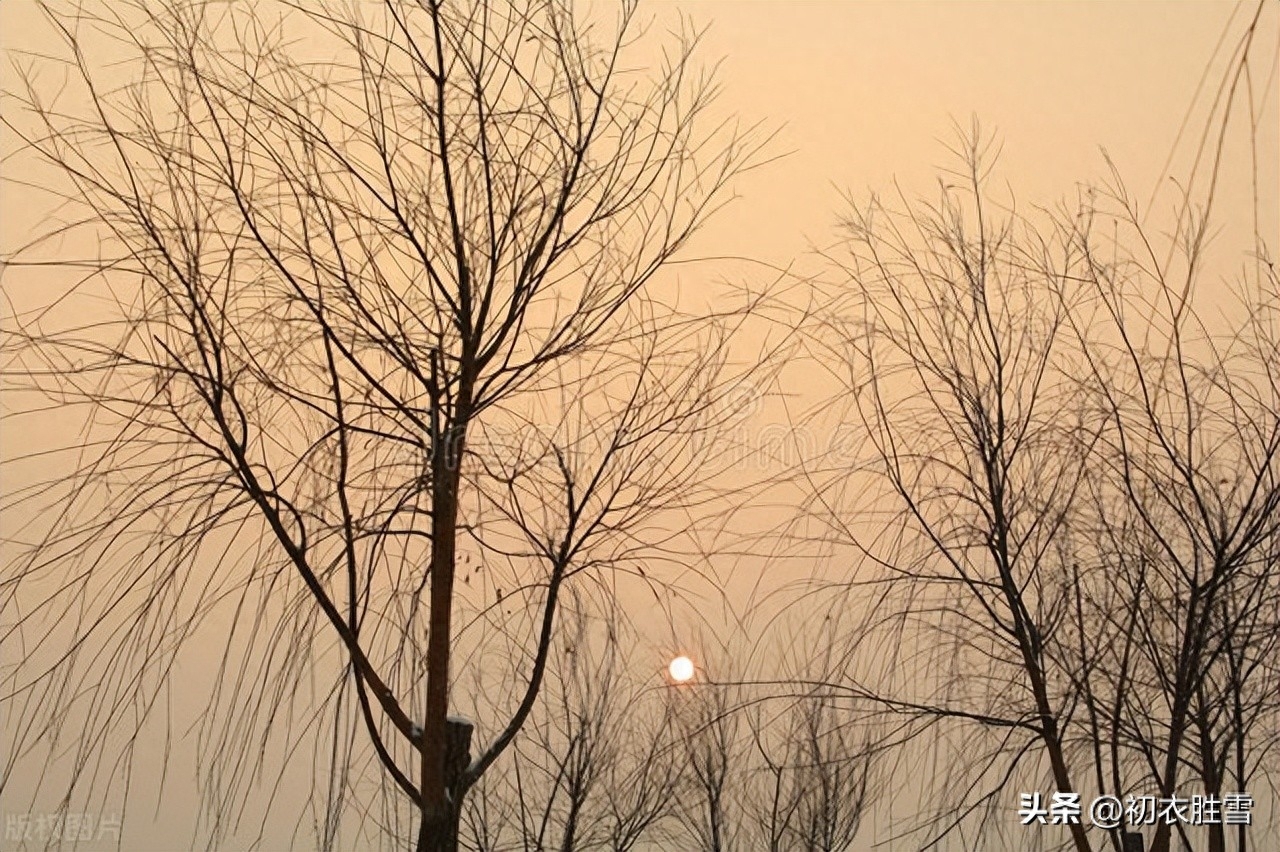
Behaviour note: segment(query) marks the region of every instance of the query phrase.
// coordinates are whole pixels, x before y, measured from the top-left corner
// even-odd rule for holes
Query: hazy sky
[[[1253,6],[1228,0],[1104,2],[876,2],[860,0],[658,0],[645,7],[658,29],[674,25],[679,14],[708,29],[702,55],[706,61],[722,60],[723,108],[782,130],[775,150],[793,153],[743,184],[747,197],[715,222],[709,234],[782,259],[803,249],[807,239],[825,242],[842,190],[885,189],[894,177],[917,184],[947,160],[940,141],[951,141],[953,120],[967,125],[974,115],[1004,140],[1004,170],[1022,199],[1046,201],[1068,192],[1074,181],[1096,177],[1104,171],[1098,148],[1105,146],[1130,183],[1147,195],[1164,162],[1208,64],[1217,55],[1216,72],[1223,64],[1218,42],[1229,21],[1251,13]],[[8,0],[0,5],[0,35],[5,47],[36,48],[47,39],[35,0]],[[6,232],[25,219],[19,200],[6,190]],[[1275,61],[1274,43],[1259,51]],[[1273,151],[1278,122],[1269,122]],[[1276,103],[1274,78],[1269,102]]]
[[[1154,198],[1155,222],[1164,223],[1178,199],[1177,186],[1160,175],[1186,175],[1233,46],[1255,5],[1224,2],[750,2],[746,0],[675,0],[649,5],[655,29],[676,28],[681,15],[706,28],[703,56],[720,62],[724,113],[779,129],[774,149],[787,155],[742,179],[739,199],[711,221],[694,245],[692,254],[745,255],[806,275],[823,272],[810,248],[833,246],[846,195],[861,203],[873,192],[891,196],[900,185],[905,195],[935,197],[939,170],[957,165],[947,148],[974,119],[1001,144],[997,196],[1015,195],[1022,211],[1072,199],[1078,186],[1110,177],[1103,149],[1144,208]],[[1268,112],[1259,117],[1263,200],[1273,236],[1280,230],[1280,134],[1273,25],[1258,51],[1257,98]],[[1210,254],[1211,279],[1236,272],[1252,248],[1248,221],[1220,219],[1221,234]],[[1229,148],[1221,209],[1248,210],[1247,148]],[[819,402],[812,372],[802,372],[788,385],[790,414],[766,409],[754,426],[765,430]],[[707,264],[706,273],[768,277],[767,271]],[[756,582],[752,571],[732,576],[745,590]]]
[[[780,129],[774,150],[789,155],[741,181],[740,198],[709,225],[694,247],[708,254],[747,255],[782,266],[804,253],[810,244],[829,244],[845,190],[860,198],[872,190],[890,192],[895,178],[911,192],[928,189],[938,167],[952,164],[942,143],[954,141],[954,122],[967,126],[974,115],[1003,142],[1002,175],[1025,204],[1049,204],[1072,193],[1074,185],[1106,174],[1100,148],[1105,148],[1140,199],[1150,198],[1189,108],[1196,105],[1173,166],[1185,165],[1205,118],[1209,95],[1195,92],[1208,67],[1210,86],[1216,83],[1226,59],[1218,41],[1234,14],[1236,23],[1254,7],[1224,2],[803,2],[771,0],[662,0],[647,7],[657,29],[673,26],[681,14],[709,27],[701,55],[707,62],[721,58],[722,112]],[[1260,45],[1270,77],[1255,78],[1258,89],[1269,86],[1268,111],[1260,119],[1270,233],[1276,234],[1277,136],[1275,43]],[[37,49],[49,37],[33,0],[0,1],[0,36],[6,49]],[[0,203],[0,247],[7,251],[43,211],[6,183]],[[169,809],[156,818],[166,826],[148,833],[149,850],[184,843],[195,815]],[[172,795],[169,807],[192,801],[186,796]],[[143,758],[164,745],[144,746]]]
[[[655,5],[661,22],[679,10],[708,25],[705,56],[723,58],[724,101],[746,117],[784,125],[778,147],[795,153],[754,176],[744,187],[747,197],[712,226],[717,240],[751,235],[742,243],[786,259],[812,242],[827,242],[842,190],[886,192],[895,177],[912,187],[927,187],[938,165],[951,165],[941,143],[954,141],[953,121],[967,126],[974,115],[1003,141],[1002,172],[1025,203],[1048,203],[1071,192],[1074,183],[1106,174],[1100,148],[1106,148],[1129,184],[1145,200],[1154,187],[1207,66],[1219,73],[1226,59],[1217,45],[1227,23],[1252,13],[1254,5],[1225,2],[752,2],[743,0],[690,0]],[[1276,152],[1276,82],[1270,81],[1270,146]],[[1202,94],[1191,130],[1201,130],[1207,101]],[[1263,45],[1261,53],[1275,60],[1275,44]]]
[[[1202,128],[1211,91],[1192,101],[1207,67],[1210,87],[1217,82],[1227,57],[1220,41],[1226,27],[1252,13],[1253,5],[1232,0],[1103,2],[875,2],[868,0],[659,0],[642,7],[658,31],[677,26],[680,15],[706,30],[701,56],[707,63],[720,60],[721,110],[780,131],[773,150],[790,155],[741,182],[742,199],[711,222],[699,246],[786,263],[813,243],[827,244],[845,189],[863,197],[869,189],[887,192],[895,178],[914,189],[928,188],[938,166],[951,164],[942,143],[954,141],[954,122],[967,127],[974,116],[1003,142],[1002,173],[1023,203],[1047,204],[1071,193],[1075,183],[1105,175],[1102,147],[1111,155],[1130,187],[1147,200],[1192,103],[1191,137]],[[49,38],[34,0],[0,2],[0,35],[5,47],[36,49]],[[1277,152],[1275,43],[1260,45],[1259,56],[1271,58],[1272,79],[1254,84],[1269,87],[1270,114],[1259,123]],[[3,199],[6,236],[28,224],[32,208],[8,188]],[[1184,138],[1176,165],[1185,163],[1193,138]],[[1270,186],[1278,180],[1272,156]]]

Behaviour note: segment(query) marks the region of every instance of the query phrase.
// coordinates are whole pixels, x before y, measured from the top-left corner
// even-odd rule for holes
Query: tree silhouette
[[[344,815],[373,812],[362,785],[376,765],[385,835],[423,850],[455,850],[463,796],[514,740],[538,699],[564,590],[573,583],[608,585],[674,546],[655,518],[705,501],[726,399],[745,371],[730,362],[729,338],[759,302],[748,292],[714,312],[655,295],[652,279],[724,199],[728,180],[759,160],[761,137],[712,118],[713,83],[690,62],[697,34],[684,33],[646,73],[631,71],[640,33],[634,2],[588,20],[563,2],[475,3],[393,0],[370,4],[119,3],[49,8],[66,55],[24,63],[3,120],[64,200],[62,223],[13,261],[41,264],[40,252],[87,229],[96,248],[76,262],[54,251],[53,266],[83,271],[83,279],[6,323],[8,371],[92,424],[71,448],[73,462],[13,498],[51,507],[23,533],[23,552],[4,576],[5,644],[24,642],[24,659],[53,654],[48,668],[20,664],[3,675],[15,736],[8,769],[36,735],[65,738],[68,713],[83,712],[70,789],[96,784],[108,733],[140,729],[155,712],[178,645],[223,606],[233,607],[213,701],[199,733],[216,843],[261,767],[263,748],[288,720],[320,721],[299,690],[312,671],[329,681],[313,698],[332,717],[318,842],[335,847]],[[451,716],[450,682],[497,637],[520,653],[477,720]],[[66,87],[52,102],[43,76],[52,68],[65,75]],[[124,54],[130,77],[119,83],[112,62]]]
[[[1177,229],[1163,240],[1152,235],[1119,180],[1082,193],[1077,207],[1033,221],[990,189],[994,147],[975,128],[957,149],[962,167],[943,176],[938,201],[857,205],[847,221],[821,358],[845,384],[834,405],[842,418],[863,424],[867,438],[856,460],[809,467],[815,512],[830,538],[859,556],[840,593],[860,596],[864,610],[845,631],[845,674],[830,684],[900,720],[902,738],[940,763],[922,797],[935,803],[918,825],[931,845],[953,831],[999,832],[1019,802],[1011,790],[1041,790],[1081,797],[1082,819],[1010,843],[1122,849],[1124,825],[1090,827],[1087,808],[1096,796],[1224,799],[1275,772],[1273,664],[1280,527],[1280,401],[1275,310],[1280,294],[1264,243],[1232,292],[1213,296],[1232,322],[1211,322],[1199,308],[1211,203],[1179,205]],[[1150,823],[1151,850],[1168,852],[1177,833],[1194,842],[1186,821],[1160,819]],[[1229,826],[1224,819],[1203,828],[1210,850],[1226,850]],[[1245,833],[1236,831],[1234,848],[1248,849]]]

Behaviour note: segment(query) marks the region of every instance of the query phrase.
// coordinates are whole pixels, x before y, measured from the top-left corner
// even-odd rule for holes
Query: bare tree
[[[865,587],[879,598],[853,660],[867,694],[930,725],[943,721],[975,723],[994,735],[967,740],[963,761],[982,777],[988,764],[1007,759],[1014,765],[1033,750],[1042,757],[1058,791],[1078,791],[1063,739],[1073,713],[1058,691],[1053,649],[1065,597],[1055,543],[1082,475],[1078,447],[1090,445],[1085,424],[1062,417],[1077,408],[1054,362],[1069,305],[1052,265],[1071,263],[1070,248],[1041,239],[1025,220],[998,213],[983,184],[990,165],[989,150],[977,132],[965,138],[961,172],[948,176],[937,203],[896,212],[873,201],[847,220],[849,254],[837,261],[847,277],[834,338],[847,390],[845,416],[865,424],[870,468],[886,488],[868,490],[867,479],[851,478],[847,468],[813,479],[834,533],[852,542],[883,574]],[[938,790],[940,833],[1004,790],[1001,782],[973,801],[958,801],[946,790]],[[854,526],[839,494],[851,486],[874,502],[858,504],[859,515],[877,505],[895,508],[875,513],[875,524]],[[1082,826],[1071,828],[1078,849],[1090,848]],[[954,783],[940,773],[939,786]]]
[[[851,849],[870,801],[879,788],[873,767],[882,735],[846,688],[838,684],[842,645],[830,642],[838,619],[826,618],[796,629],[784,613],[762,625],[748,619],[741,622],[727,640],[705,639],[694,644],[702,649],[704,666],[691,681],[671,684],[668,695],[679,739],[677,750],[681,771],[679,794],[669,810],[676,826],[673,847],[725,852],[729,850],[796,850],[834,852]]]
[[[684,684],[675,686],[671,694],[683,739],[684,782],[681,787],[679,816],[687,836],[685,847],[703,852],[729,852],[739,847],[746,834],[742,812],[741,783],[745,774],[744,743],[740,735],[742,722],[731,687],[707,684]]]
[[[69,411],[76,405],[93,425],[71,450],[73,465],[14,498],[44,497],[51,512],[25,534],[27,550],[4,574],[5,645],[22,642],[28,660],[50,652],[56,664],[5,670],[3,691],[14,733],[7,770],[40,731],[74,741],[71,793],[95,782],[109,732],[144,729],[180,643],[225,602],[235,608],[202,741],[212,805],[211,845],[229,828],[233,801],[245,797],[275,723],[332,717],[316,833],[321,846],[337,846],[344,816],[375,811],[359,798],[370,771],[381,777],[383,833],[424,850],[455,850],[462,800],[522,730],[540,692],[566,586],[640,574],[639,559],[673,543],[655,516],[700,506],[712,457],[694,438],[720,426],[725,395],[741,372],[730,363],[729,336],[755,304],[750,293],[721,313],[685,312],[653,295],[651,280],[725,196],[726,182],[756,160],[759,139],[708,119],[714,87],[690,62],[696,37],[687,33],[644,75],[629,70],[639,31],[635,3],[620,3],[612,21],[584,18],[563,2],[486,3],[388,2],[375,4],[118,3],[49,8],[66,48],[64,60],[32,59],[7,97],[4,124],[62,187],[66,222],[16,260],[82,270],[85,276],[38,311],[17,313],[6,324],[7,367]],[[479,661],[495,636],[520,652],[476,721],[449,716],[459,661]],[[101,248],[77,261],[58,254],[56,241],[85,228]],[[88,322],[58,315],[57,304],[107,298]],[[131,58],[128,81],[115,85],[103,49]],[[54,67],[68,87],[52,102],[41,75]],[[313,668],[329,685],[302,699],[298,689]],[[81,736],[58,726],[72,709],[86,716]],[[56,618],[70,619],[71,635],[41,632]],[[476,723],[486,740],[470,754]]]
[[[1275,543],[1280,531],[1280,392],[1274,312],[1280,292],[1270,263],[1251,263],[1225,329],[1202,319],[1195,298],[1204,270],[1209,205],[1183,204],[1176,232],[1165,246],[1151,236],[1120,183],[1084,195],[1077,209],[1034,225],[1010,203],[995,204],[987,183],[992,158],[975,129],[959,151],[964,170],[945,176],[939,202],[891,210],[875,200],[850,216],[846,255],[836,259],[843,279],[830,327],[845,386],[841,414],[865,425],[867,446],[857,465],[810,471],[817,505],[833,541],[845,541],[863,561],[847,585],[876,601],[849,639],[846,691],[904,718],[906,729],[924,733],[938,763],[936,810],[924,823],[929,844],[980,815],[979,831],[998,831],[1016,805],[1011,785],[1078,798],[1075,820],[1058,804],[1059,837],[1046,830],[1018,843],[1121,849],[1123,825],[1090,827],[1087,806],[1098,795],[1190,804],[1187,788],[1219,802],[1274,773],[1274,681]],[[1125,813],[1131,827],[1149,825],[1153,850],[1167,852],[1176,833],[1193,842],[1187,819]],[[1226,819],[1204,828],[1211,850],[1227,849]],[[1242,830],[1233,845],[1247,848]]]
[[[1099,785],[1121,794],[1152,790],[1167,800],[1193,782],[1214,799],[1247,790],[1260,764],[1274,766],[1268,726],[1275,724],[1275,683],[1270,664],[1276,625],[1276,544],[1280,534],[1280,389],[1276,367],[1280,343],[1272,315],[1280,295],[1271,266],[1253,266],[1262,277],[1246,278],[1236,298],[1214,300],[1244,320],[1218,329],[1197,308],[1208,220],[1188,204],[1166,254],[1162,257],[1118,180],[1094,214],[1106,224],[1081,219],[1077,237],[1088,258],[1087,281],[1096,294],[1103,334],[1091,330],[1086,355],[1096,415],[1107,423],[1089,496],[1091,540],[1102,546],[1081,548],[1098,570],[1088,590],[1120,611],[1085,615],[1095,600],[1077,605],[1077,632],[1114,635],[1114,642],[1096,646],[1094,677],[1079,683],[1094,729],[1107,729],[1111,750],[1093,745]],[[1179,826],[1160,821],[1154,830],[1152,849],[1164,851]],[[1209,850],[1226,850],[1226,827],[1220,821],[1207,826]],[[1144,247],[1141,253],[1127,252],[1116,243]],[[1242,832],[1235,846],[1248,848]]]
[[[655,839],[672,813],[680,775],[679,733],[660,685],[638,681],[632,677],[632,655],[627,651],[637,642],[616,611],[599,614],[575,601],[567,613],[549,668],[547,694],[501,763],[501,771],[481,785],[467,815],[477,849],[512,849],[605,850],[627,852],[643,842]]]
[[[745,810],[755,838],[753,847],[778,852],[795,849],[807,852],[839,852],[851,848],[868,806],[871,778],[870,765],[873,752],[860,729],[861,714],[852,712],[839,688],[814,681],[807,692],[779,696],[755,706],[760,710],[750,717],[754,760],[748,777],[737,779],[750,806]],[[829,671],[823,679],[829,683],[839,679]],[[770,713],[767,708],[785,706],[782,713]]]
[[[1280,395],[1276,314],[1280,293],[1261,216],[1257,152],[1261,142],[1250,79],[1251,46],[1263,26],[1264,3],[1255,5],[1223,75],[1203,137],[1176,201],[1173,227],[1158,235],[1113,168],[1111,182],[1092,194],[1069,228],[1086,259],[1081,283],[1091,294],[1092,315],[1075,319],[1093,417],[1107,424],[1093,462],[1076,560],[1094,567],[1076,597],[1074,628],[1080,637],[1077,687],[1089,719],[1088,751],[1097,789],[1117,795],[1153,795],[1167,801],[1190,793],[1220,802],[1251,792],[1265,815],[1275,799],[1277,683],[1273,664],[1278,609],[1275,551],[1280,533]],[[1213,231],[1226,195],[1224,168],[1236,115],[1251,116],[1245,141],[1256,156],[1244,177],[1252,180],[1253,211],[1246,260],[1227,287],[1211,282]],[[1214,851],[1252,848],[1247,828],[1216,815],[1199,829],[1179,820],[1157,820],[1149,832],[1153,851],[1168,852],[1175,840]]]

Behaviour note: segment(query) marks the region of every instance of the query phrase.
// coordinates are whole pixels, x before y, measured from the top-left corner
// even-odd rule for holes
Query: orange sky
[[[1237,27],[1254,5],[1219,2],[761,2],[750,0],[687,0],[651,6],[661,25],[678,11],[709,24],[705,55],[723,57],[724,102],[745,117],[784,125],[778,146],[795,154],[754,176],[744,188],[746,198],[712,226],[717,242],[731,243],[735,236],[781,261],[804,249],[808,242],[826,243],[842,190],[886,192],[895,176],[910,186],[927,187],[938,165],[950,165],[942,143],[953,140],[952,121],[967,125],[973,115],[1003,140],[1002,171],[1023,203],[1049,203],[1071,192],[1076,181],[1093,180],[1106,172],[1099,148],[1106,148],[1131,186],[1145,200],[1150,196],[1207,66],[1220,73],[1226,59],[1217,43],[1233,16]],[[1277,80],[1271,79],[1269,96],[1269,148],[1278,151]],[[1201,130],[1207,102],[1203,93],[1193,113],[1192,130]],[[1263,43],[1259,52],[1275,68],[1276,45]],[[1185,165],[1191,139],[1185,139],[1175,164]],[[1275,207],[1276,160],[1271,156],[1272,211]]]
[[[967,126],[973,115],[1004,142],[1001,173],[1024,205],[1050,204],[1106,171],[1099,149],[1105,147],[1139,198],[1150,198],[1172,149],[1175,173],[1183,173],[1207,114],[1208,94],[1195,91],[1208,66],[1210,84],[1216,83],[1227,60],[1218,40],[1226,27],[1254,9],[1231,2],[798,2],[790,0],[661,0],[647,7],[658,29],[672,26],[681,13],[710,26],[701,56],[708,61],[721,57],[722,112],[781,128],[774,150],[789,156],[745,178],[738,187],[742,197],[712,222],[694,244],[695,254],[744,255],[786,266],[813,244],[829,244],[845,190],[862,199],[870,189],[889,192],[896,177],[910,192],[930,189],[938,166],[951,165],[943,145],[954,138],[953,121]],[[1255,99],[1267,106],[1259,118],[1265,234],[1280,233],[1276,188],[1280,186],[1280,115],[1277,111],[1275,20],[1260,46]],[[48,37],[34,0],[0,1],[0,37],[6,50],[39,49]],[[0,198],[0,252],[8,252],[45,212],[7,182]],[[184,844],[195,814],[164,811],[149,836],[158,849]],[[1239,180],[1246,150],[1232,148],[1225,198],[1239,202],[1249,187]],[[1244,243],[1225,239],[1219,259],[1228,271],[1243,260]],[[1190,107],[1189,130],[1173,148]],[[190,799],[176,794],[169,801],[183,807]],[[140,761],[162,745],[146,745]],[[1175,198],[1165,194],[1157,204],[1168,207]],[[4,140],[0,152],[10,154],[13,142]],[[15,277],[4,275],[0,287],[11,286]],[[151,806],[144,792],[140,812]]]

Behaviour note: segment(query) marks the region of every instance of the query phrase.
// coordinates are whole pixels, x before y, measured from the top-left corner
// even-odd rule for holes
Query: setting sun
[[[1280,235],[1280,0],[1002,3],[647,0],[0,0],[0,527],[0,804],[6,848],[470,850],[499,847],[655,850],[1059,849],[1072,852],[1280,851]]]
[[[688,656],[679,656],[671,660],[668,667],[668,672],[671,679],[675,682],[680,683],[687,682],[693,678],[695,673],[695,667],[693,662]]]

